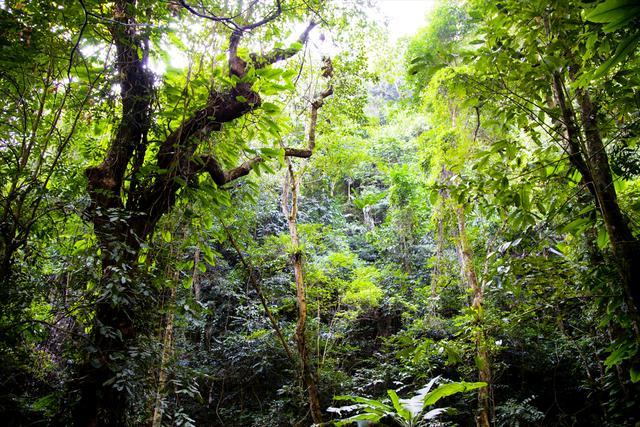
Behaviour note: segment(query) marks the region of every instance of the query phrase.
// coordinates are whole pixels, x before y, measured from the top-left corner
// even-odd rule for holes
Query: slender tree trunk
[[[176,296],[176,289],[178,285],[179,276],[179,272],[175,272],[169,299],[169,310],[166,319],[166,323],[163,340],[163,347],[160,367],[158,375],[158,382],[152,421],[152,427],[161,427],[162,423],[163,412],[162,401],[165,394],[165,390],[167,377],[167,370],[173,347],[173,330],[175,313],[173,307]]]
[[[283,348],[289,360],[295,365],[295,360],[278,322],[272,312],[259,282],[254,273],[254,268],[244,256],[231,231],[223,220],[220,219],[221,224],[225,230],[229,240],[236,252],[247,272],[250,284],[251,284],[258,295],[266,315],[270,322]]]
[[[476,416],[476,425],[479,427],[490,427],[490,398],[491,368],[488,348],[484,331],[483,318],[483,309],[484,295],[483,288],[479,283],[473,261],[473,254],[466,231],[466,224],[464,210],[461,206],[457,206],[456,211],[458,234],[458,249],[462,263],[462,274],[464,279],[472,292],[472,307],[475,317],[475,325],[476,329],[475,336],[476,353],[479,377],[480,381],[486,382],[489,386],[480,389],[478,399],[478,413]]]
[[[371,205],[367,205],[362,208],[363,214],[364,222],[366,226],[369,231],[373,231],[375,228],[375,221],[372,214],[372,210],[373,206]]]
[[[435,298],[437,295],[439,281],[444,277],[445,267],[444,251],[445,249],[445,226],[444,213],[446,201],[449,199],[449,192],[445,185],[451,176],[451,172],[443,165],[441,169],[439,180],[442,187],[438,190],[439,196],[439,202],[436,208],[436,245],[435,262],[433,271],[433,275],[431,279],[431,296]],[[433,304],[435,309],[435,299]]]
[[[306,324],[307,312],[306,293],[302,265],[302,258],[297,225],[298,199],[298,183],[295,176],[291,159],[287,156],[286,161],[287,170],[283,184],[282,201],[282,211],[287,220],[292,246],[291,261],[293,266],[296,285],[296,295],[298,306],[298,317],[295,334],[298,353],[300,358],[302,382],[307,389],[311,415],[315,424],[323,424],[322,412],[315,374],[311,367],[306,338]],[[312,154],[316,143],[316,129],[319,109],[323,106],[325,99],[333,94],[333,87],[329,84],[326,90],[321,93],[311,104],[310,120],[308,131],[308,151]],[[331,62],[329,58],[324,58],[323,77],[331,78]]]
[[[301,367],[301,379],[307,390],[311,415],[314,423],[319,424],[323,423],[322,413],[317,385],[317,379],[311,366],[306,337],[306,326],[307,312],[306,293],[302,265],[302,257],[297,226],[297,206],[298,186],[291,162],[287,158],[287,174],[284,180],[282,202],[282,211],[287,218],[292,247],[291,260],[294,272],[296,287],[296,296],[298,308],[298,317],[296,325],[295,336]],[[289,194],[291,200],[289,205]]]
[[[476,427],[489,427],[491,416],[491,368],[488,348],[484,331],[483,316],[484,291],[479,282],[473,260],[473,253],[466,230],[466,222],[464,208],[452,199],[446,186],[450,184],[453,173],[443,164],[440,174],[439,183],[443,188],[439,191],[440,201],[438,223],[438,239],[437,256],[441,257],[444,249],[444,230],[445,224],[444,211],[447,206],[455,211],[455,224],[457,235],[457,253],[461,268],[461,274],[463,281],[472,294],[471,306],[473,310],[475,331],[473,339],[476,347],[476,358],[479,380],[487,383],[488,387],[480,388],[478,398],[478,411],[476,417]],[[438,273],[443,274],[440,270],[443,262],[437,258]],[[455,125],[455,114],[451,122]],[[432,285],[432,293],[435,291]]]

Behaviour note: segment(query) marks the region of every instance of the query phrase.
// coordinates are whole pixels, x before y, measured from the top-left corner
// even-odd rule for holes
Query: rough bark
[[[562,116],[562,120],[558,120],[564,129],[564,137],[566,145],[565,149],[569,157],[570,162],[582,176],[582,182],[586,186],[593,197],[597,200],[597,196],[590,170],[582,155],[583,150],[581,142],[580,130],[576,122],[576,118],[575,113],[570,103],[566,98],[564,86],[561,75],[556,71],[553,75],[553,84],[555,103],[559,108]]]
[[[592,196],[596,209],[600,212],[607,230],[614,258],[630,302],[635,306],[635,313],[640,305],[640,242],[633,236],[627,220],[619,205],[607,153],[600,133],[597,114],[597,107],[584,90],[576,90],[576,96],[580,119],[578,123],[575,110],[568,98],[562,76],[557,72],[552,75],[555,101],[560,110],[570,162],[582,174],[582,180]]]
[[[296,345],[300,359],[300,376],[307,390],[310,410],[314,423],[319,424],[323,422],[322,412],[317,385],[317,379],[311,366],[306,337],[306,325],[307,313],[306,292],[302,267],[302,257],[297,226],[297,184],[291,163],[287,158],[288,171],[283,186],[283,198],[282,202],[283,212],[287,218],[292,247],[291,260],[294,272],[296,287],[296,297],[298,308],[298,315],[295,332]],[[289,192],[291,196],[291,207],[288,206],[289,202]]]
[[[627,220],[619,205],[607,154],[601,137],[598,119],[598,109],[585,89],[577,89],[575,93],[580,114],[580,123],[578,123],[572,101],[566,88],[561,73],[557,71],[551,75],[555,101],[560,110],[570,162],[581,174],[582,178],[593,198],[596,209],[600,212],[609,236],[612,251],[630,303],[636,307],[633,311],[637,314],[640,309],[640,241],[634,237]],[[579,68],[571,52],[566,52],[568,74],[571,79],[576,79]],[[551,39],[553,35],[549,17],[545,17],[544,24],[547,35]]]
[[[136,21],[136,0],[116,0],[113,5],[113,19],[109,20],[110,30],[116,50],[116,62],[121,90],[122,116],[102,162],[86,170],[91,203],[87,213],[92,222],[101,252],[102,276],[98,288],[101,295],[96,304],[91,337],[93,344],[80,368],[74,385],[80,397],[73,409],[74,425],[82,426],[125,425],[128,404],[126,392],[116,390],[112,383],[125,364],[128,349],[140,335],[147,332],[136,319],[144,318],[145,306],[151,303],[138,295],[135,266],[142,243],[152,235],[160,218],[173,207],[179,186],[177,178],[189,185],[195,185],[199,174],[207,172],[216,184],[220,186],[248,174],[256,163],[264,161],[258,157],[226,172],[214,158],[194,158],[199,142],[212,132],[220,130],[223,124],[234,120],[261,106],[261,98],[246,82],[222,92],[211,92],[207,102],[187,119],[162,142],[153,162],[157,173],[141,183],[136,176],[147,151],[147,136],[152,120],[153,80],[145,65],[147,38]],[[246,73],[247,63],[237,56],[237,48],[246,27],[234,31],[230,39],[229,58],[229,73],[242,78]],[[252,55],[254,67],[260,68],[295,55],[296,49],[275,49],[272,53]],[[313,23],[305,30],[298,41],[305,43]],[[304,153],[293,150],[286,155],[309,157]],[[129,188],[125,195],[125,183],[130,177]]]
[[[626,291],[637,310],[640,306],[640,242],[635,238],[619,205],[612,175],[610,170],[608,156],[599,131],[597,115],[597,107],[586,92],[579,89],[576,93],[581,112],[582,127],[584,132],[587,158],[596,193],[597,202],[607,230],[612,251],[616,260],[618,269],[625,285]]]
[[[300,360],[300,376],[308,394],[309,406],[314,424],[323,424],[323,418],[317,384],[318,380],[311,365],[306,336],[306,324],[307,314],[306,291],[304,280],[301,251],[297,225],[298,197],[298,184],[290,158],[286,157],[287,170],[283,184],[282,199],[282,211],[287,220],[292,245],[291,262],[293,267],[296,286],[296,296],[298,308],[298,316],[296,324],[295,335],[297,349]],[[315,147],[318,112],[327,97],[333,94],[333,90],[330,85],[326,90],[319,95],[312,103],[308,136],[308,152],[312,153]]]

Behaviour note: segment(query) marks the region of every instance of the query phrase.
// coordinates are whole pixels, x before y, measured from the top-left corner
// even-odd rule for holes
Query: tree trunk
[[[283,184],[282,199],[281,205],[283,214],[287,218],[292,247],[291,260],[294,271],[296,286],[296,295],[298,307],[298,316],[295,334],[298,353],[300,358],[301,368],[300,374],[303,383],[307,389],[311,415],[315,424],[323,424],[323,418],[317,384],[317,379],[312,369],[306,339],[306,324],[307,312],[306,293],[302,265],[302,257],[297,226],[298,196],[298,183],[295,176],[291,159],[287,156],[286,161],[287,170]],[[325,99],[333,94],[333,89],[330,84],[311,104],[310,122],[308,132],[308,150],[311,155],[315,147],[318,112],[323,105]],[[323,58],[325,64],[331,65],[330,58]],[[327,78],[331,77],[331,71],[322,75]]]
[[[265,312],[265,314],[269,320],[283,348],[289,360],[295,365],[295,360],[278,322],[272,312],[259,282],[254,273],[254,268],[245,257],[230,230],[222,219],[219,220],[225,230],[229,240],[236,252],[247,272],[250,284],[252,285],[259,298]]]
[[[371,205],[367,205],[362,208],[363,213],[363,216],[365,225],[369,231],[373,231],[375,228],[375,222],[374,218],[372,214],[373,206]]]
[[[179,272],[174,272],[173,281],[169,297],[169,310],[166,317],[166,322],[163,339],[163,347],[158,376],[158,380],[152,420],[152,427],[161,427],[162,423],[163,412],[162,401],[166,393],[167,370],[173,347],[173,331],[175,314],[173,305],[175,304],[176,294],[176,289],[179,284]]]
[[[640,309],[640,243],[633,235],[626,219],[620,208],[609,164],[607,153],[600,135],[597,118],[597,106],[593,104],[588,94],[581,90],[576,92],[581,112],[581,118],[585,141],[588,162],[597,196],[597,203],[599,207],[608,233],[612,251],[616,260],[618,269],[624,283],[627,294],[635,306],[636,310]]]
[[[588,94],[582,90],[577,90],[576,95],[580,112],[581,129],[576,121],[575,112],[568,98],[561,75],[557,72],[552,75],[555,100],[560,109],[570,163],[581,173],[584,182],[593,198],[596,209],[601,213],[608,235],[615,261],[630,303],[635,306],[636,314],[640,308],[640,242],[635,238],[619,205],[612,175],[610,170],[608,156],[599,131],[596,105],[593,104]],[[580,140],[584,137],[584,143]]]
[[[462,263],[462,275],[472,293],[472,302],[471,306],[474,312],[475,319],[474,320],[476,330],[475,334],[476,356],[480,381],[485,382],[490,386],[479,389],[478,404],[478,412],[476,416],[476,426],[481,427],[490,427],[490,398],[491,370],[489,353],[484,332],[483,317],[483,306],[484,298],[483,287],[479,284],[473,260],[473,255],[466,231],[466,224],[464,210],[461,206],[457,206],[456,211],[458,234],[458,249]]]
[[[88,353],[87,358],[81,367],[77,380],[81,397],[74,410],[74,426],[99,426],[126,425],[127,399],[127,390],[117,390],[115,383],[126,365],[128,348],[142,331],[140,327],[135,324],[134,320],[141,310],[135,306],[138,302],[130,283],[134,281],[134,274],[121,266],[135,266],[137,259],[139,247],[131,247],[121,243],[130,240],[125,236],[114,233],[109,242],[105,242],[106,238],[102,233],[97,233],[102,253],[102,277],[98,287],[105,292],[97,302],[90,337],[93,347]],[[114,254],[123,255],[119,259]]]
[[[134,277],[139,273],[136,267],[141,244],[154,234],[157,222],[174,206],[180,181],[196,188],[199,174],[207,173],[218,187],[246,175],[263,159],[257,156],[226,172],[214,156],[208,155],[196,156],[198,145],[211,132],[259,107],[262,103],[259,94],[253,91],[251,83],[242,82],[226,90],[211,92],[207,101],[162,141],[156,154],[147,160],[147,134],[151,128],[154,82],[147,65],[149,42],[146,27],[137,23],[137,2],[133,0],[117,0],[112,4],[113,20],[107,20],[116,50],[116,64],[121,90],[121,117],[101,164],[86,169],[91,204],[87,212],[91,219],[101,252],[102,276],[97,288],[99,294],[91,331],[92,346],[88,346],[84,361],[74,382],[79,398],[72,409],[75,426],[125,426],[129,400],[126,389],[129,374],[120,376],[131,361],[126,351],[142,335],[147,333],[152,298],[148,297],[144,279]],[[237,27],[230,36],[228,53],[229,75],[241,79],[246,77],[248,64],[236,54],[243,33],[275,19],[282,12],[279,7],[276,12],[255,23]],[[251,55],[252,68],[259,69],[293,56],[299,49],[274,48],[271,52]],[[311,151],[285,148],[285,156],[309,157]],[[144,163],[156,170],[141,181],[138,175]],[[315,24],[311,22],[297,41],[303,45]]]
[[[287,218],[292,247],[291,260],[294,272],[296,287],[296,296],[298,308],[298,317],[295,331],[295,335],[301,368],[300,375],[303,383],[307,389],[310,411],[314,423],[319,424],[323,423],[322,413],[317,385],[317,379],[311,366],[306,339],[306,323],[307,313],[306,292],[302,267],[302,257],[297,226],[297,200],[298,188],[291,161],[287,158],[287,174],[284,180],[282,200],[282,211]],[[291,206],[289,206],[289,193],[291,197]]]

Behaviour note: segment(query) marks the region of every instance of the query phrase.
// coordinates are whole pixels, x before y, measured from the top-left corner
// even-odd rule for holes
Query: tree
[[[156,135],[160,112],[154,112],[154,79],[149,68],[150,34],[140,22],[150,10],[147,5],[131,0],[121,0],[114,3],[107,26],[116,49],[115,60],[120,88],[121,114],[102,162],[86,169],[91,204],[88,211],[101,251],[102,275],[99,287],[101,293],[96,305],[92,331],[93,348],[79,374],[80,399],[76,407],[74,419],[77,425],[109,425],[126,423],[127,394],[113,386],[123,374],[123,363],[128,347],[144,332],[138,325],[144,306],[153,306],[145,295],[148,291],[134,285],[140,279],[135,267],[142,247],[155,230],[161,217],[171,210],[181,189],[198,187],[200,174],[207,173],[217,188],[246,175],[267,159],[263,156],[256,156],[226,171],[219,159],[203,150],[203,144],[212,133],[221,130],[223,125],[259,109],[262,103],[260,95],[254,88],[260,71],[295,54],[306,41],[315,23],[309,24],[295,44],[288,48],[275,48],[269,53],[245,55],[239,47],[244,35],[279,18],[284,10],[280,1],[252,10],[235,20],[204,12],[181,1],[182,8],[200,18],[224,24],[231,29],[228,47],[228,87],[210,89],[205,102],[194,110],[183,112],[183,118],[176,129],[169,132],[154,150],[150,149],[150,134]],[[310,157],[310,150],[284,148],[286,156]],[[242,21],[261,11],[266,15],[249,23]]]
[[[296,297],[298,308],[298,318],[296,326],[295,337],[301,366],[300,375],[309,395],[309,404],[313,421],[317,424],[321,424],[323,420],[317,386],[317,382],[311,366],[306,339],[306,321],[307,315],[306,288],[303,270],[303,263],[297,224],[298,206],[298,188],[299,182],[294,171],[291,160],[287,156],[286,161],[287,168],[282,191],[282,211],[287,220],[291,242],[291,261],[294,271],[296,287]],[[311,102],[310,120],[308,132],[308,145],[307,149],[311,154],[315,147],[318,110],[323,106],[325,98],[333,94],[333,88],[330,86]],[[330,59],[326,58],[323,77],[331,77],[332,71]]]
[[[501,96],[525,117],[529,117],[537,128],[548,135],[562,150],[567,160],[578,173],[585,189],[591,194],[594,205],[604,221],[612,252],[630,302],[637,307],[640,302],[640,271],[638,267],[640,259],[640,246],[619,203],[606,145],[616,142],[616,127],[611,128],[606,125],[614,114],[626,115],[625,107],[619,108],[611,100],[624,98],[624,89],[616,93],[607,89],[607,80],[594,73],[610,53],[608,37],[618,37],[611,33],[600,39],[597,28],[585,21],[580,7],[572,1],[562,1],[547,5],[530,5],[526,7],[519,1],[497,5],[480,2],[472,4],[472,15],[482,14],[487,17],[477,31],[485,37],[485,43],[477,52],[479,60],[475,67],[484,77],[478,84],[490,93]],[[486,53],[491,53],[492,66],[487,63]],[[619,124],[623,128],[627,126],[635,127],[632,118],[629,125]],[[554,125],[546,124],[543,117],[548,118]]]

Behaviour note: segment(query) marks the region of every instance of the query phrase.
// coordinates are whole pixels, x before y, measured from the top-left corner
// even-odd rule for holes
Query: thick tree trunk
[[[626,291],[637,310],[640,309],[640,242],[635,238],[619,205],[606,151],[598,128],[597,109],[586,92],[580,90],[576,92],[580,108],[582,125],[584,132],[588,163],[596,192],[598,205],[608,233],[612,251],[616,260],[618,269],[625,285]]]
[[[104,292],[96,304],[92,330],[90,337],[93,347],[88,353],[77,380],[81,397],[74,410],[74,426],[101,426],[126,425],[127,395],[126,390],[118,390],[115,383],[125,366],[129,346],[134,342],[140,331],[134,320],[140,311],[137,299],[132,293],[131,284],[135,276],[132,272],[127,270],[136,264],[139,249],[138,245],[132,247],[123,242],[130,240],[125,234],[115,233],[107,237],[102,233],[97,233],[102,253],[102,278],[98,287]]]
[[[223,124],[234,120],[259,107],[262,103],[259,94],[253,91],[250,83],[241,83],[225,91],[211,92],[206,104],[198,109],[164,140],[150,165],[160,172],[147,176],[143,186],[137,175],[145,162],[148,132],[151,127],[154,82],[146,63],[148,56],[148,36],[143,25],[138,25],[137,0],[117,0],[112,4],[113,20],[107,20],[116,50],[116,63],[121,91],[122,116],[101,164],[86,170],[91,205],[88,210],[102,255],[102,277],[97,287],[99,293],[91,335],[92,342],[75,383],[80,397],[73,410],[74,424],[78,426],[106,426],[125,425],[128,403],[127,390],[121,388],[129,379],[120,375],[130,361],[127,356],[128,347],[147,331],[150,298],[140,291],[144,284],[143,278],[136,279],[136,267],[141,244],[153,235],[157,222],[173,207],[180,182],[196,186],[198,174],[208,173],[216,185],[220,186],[246,175],[263,159],[257,156],[226,172],[213,156],[204,155],[196,158],[197,145],[211,132],[220,130]],[[279,6],[274,13],[255,23],[242,27],[237,25],[230,38],[229,49],[229,74],[241,79],[246,76],[247,63],[236,55],[242,33],[275,19],[282,12]],[[269,54],[251,54],[252,66],[258,69],[293,56],[298,49],[275,48]],[[285,149],[286,156],[310,157],[309,150]],[[304,45],[315,23],[311,23],[297,40]],[[125,182],[130,183],[125,195]]]
[[[598,125],[597,109],[586,92],[578,89],[576,93],[580,114],[581,127],[577,124],[575,110],[568,99],[562,76],[557,72],[552,75],[555,101],[560,109],[570,163],[580,172],[584,183],[593,197],[596,208],[601,214],[608,233],[612,251],[629,300],[635,307],[636,314],[640,306],[640,242],[635,238],[619,205],[607,153],[601,137]]]

